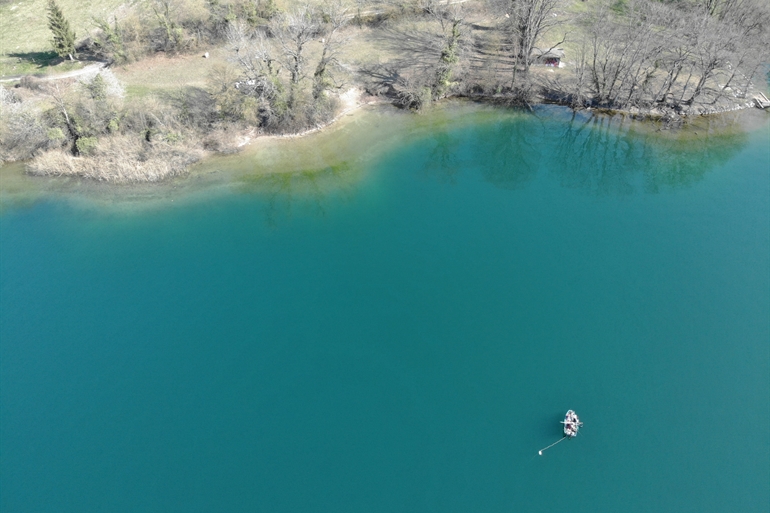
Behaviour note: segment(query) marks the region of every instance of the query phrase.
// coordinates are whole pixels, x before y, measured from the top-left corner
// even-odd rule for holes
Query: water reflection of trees
[[[484,123],[469,123],[451,130],[441,129],[420,134],[419,143],[408,148],[409,156],[403,163],[432,179],[452,184],[456,182],[461,173],[476,174],[495,187],[506,190],[521,190],[530,185],[538,175],[555,178],[561,186],[601,195],[624,195],[640,192],[654,193],[664,189],[687,187],[703,179],[708,171],[729,161],[746,143],[749,135],[739,130],[731,131],[730,123],[736,122],[724,116],[701,120],[701,125],[674,133],[662,133],[649,123],[639,123],[626,117],[560,110],[543,114],[503,116]],[[343,161],[317,170],[249,176],[243,187],[265,196],[267,222],[274,226],[300,212],[324,216],[331,205],[342,198],[355,196],[364,165],[360,162]],[[327,155],[319,155],[315,162],[334,161]]]
[[[731,120],[715,118],[706,121],[701,129],[703,133],[693,136],[683,142],[667,138],[662,140],[654,141],[655,161],[644,168],[644,187],[647,192],[656,192],[664,188],[678,188],[690,185],[702,179],[709,170],[724,165],[748,143],[748,134],[742,130],[728,135],[723,134],[725,124]],[[711,131],[718,132],[715,136],[707,135]]]
[[[618,122],[607,116],[575,116],[561,127],[556,126],[557,131],[554,140],[555,153],[558,157],[558,163],[551,168],[562,186],[589,190],[603,194],[630,194],[634,189],[634,178],[638,176],[639,163],[649,159],[649,146],[642,144],[630,134],[623,119]]]
[[[746,143],[747,133],[730,129],[729,124],[736,122],[725,117],[705,118],[697,126],[669,133],[650,123],[641,123],[624,116],[611,116],[586,112],[574,113],[559,119],[558,114],[519,116],[461,131],[438,133],[429,138],[424,168],[429,174],[453,183],[461,169],[477,170],[485,180],[498,188],[512,190],[524,188],[534,180],[539,171],[544,171],[555,177],[563,187],[586,190],[599,195],[625,195],[640,191],[653,193],[665,188],[681,188],[700,181],[709,170],[725,163]]]
[[[423,168],[426,175],[432,176],[443,182],[454,184],[458,175],[464,164],[461,154],[458,150],[461,143],[461,137],[455,132],[443,130],[435,133],[431,138],[426,162]]]
[[[243,190],[265,196],[265,212],[267,223],[271,226],[278,226],[283,221],[291,219],[296,211],[300,211],[304,214],[311,213],[321,217],[325,216],[330,202],[337,201],[340,196],[351,197],[355,194],[355,184],[360,178],[360,168],[348,162],[342,162],[317,170],[267,174],[251,176],[243,184]]]
[[[454,183],[461,170],[478,170],[485,180],[500,188],[507,189],[522,189],[536,176],[539,167],[538,142],[542,131],[527,122],[513,122],[508,120],[466,129],[450,131],[440,131],[425,140],[428,148],[425,154],[425,163],[421,166],[425,174],[445,182]]]
[[[474,161],[478,163],[480,172],[484,179],[498,188],[510,190],[523,189],[534,179],[538,172],[543,158],[541,142],[544,134],[544,128],[537,118],[516,119],[512,122],[497,123],[479,132],[472,144],[474,151]]]
[[[699,130],[689,128],[681,132],[665,134],[655,131],[651,125],[640,125],[624,116],[588,115],[576,115],[558,130],[554,140],[564,164],[553,168],[553,172],[563,186],[586,189],[599,194],[628,194],[640,189],[646,192],[656,192],[664,188],[678,188],[688,186],[702,179],[709,170],[726,162],[746,143],[747,135],[743,132],[726,134],[723,119],[704,119]],[[710,136],[710,131],[720,131],[720,135]]]

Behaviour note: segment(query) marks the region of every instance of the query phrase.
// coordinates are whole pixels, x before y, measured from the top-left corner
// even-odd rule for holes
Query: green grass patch
[[[38,73],[44,68],[61,59],[52,51],[49,52],[13,52],[7,55],[0,56],[0,76],[31,74]]]
[[[140,98],[150,96],[155,90],[154,88],[144,85],[132,84],[128,84],[125,89],[127,99],[128,98]]]
[[[38,73],[56,65],[56,72],[68,71],[77,67],[61,66],[61,60],[53,53],[50,41],[52,36],[47,23],[47,0],[7,0],[0,3],[0,76]],[[121,6],[140,3],[147,0],[61,0],[56,0],[76,34],[76,41],[83,41],[95,27],[93,17],[108,17]]]
[[[0,53],[6,55],[13,53],[44,52],[50,49],[51,34],[47,25],[47,0],[11,0],[0,3]],[[78,40],[83,39],[94,26],[92,19],[95,16],[106,16],[112,13],[123,4],[137,4],[140,0],[69,0],[57,0],[58,5],[74,30]]]
[[[83,67],[88,63],[79,61],[70,61],[59,58],[52,50],[48,52],[38,52],[16,53],[0,56],[0,76],[31,75],[61,73],[75,70]]]

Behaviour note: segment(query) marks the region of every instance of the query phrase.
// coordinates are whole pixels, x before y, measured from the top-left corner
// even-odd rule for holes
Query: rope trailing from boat
[[[544,448],[539,451],[538,454],[542,456],[544,451],[552,447],[561,442],[567,438],[566,435],[559,440]]]

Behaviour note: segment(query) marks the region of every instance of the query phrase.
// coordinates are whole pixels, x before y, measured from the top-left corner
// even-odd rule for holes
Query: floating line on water
[[[566,435],[559,440],[544,448],[539,451],[538,450],[538,454],[542,456],[543,452],[548,449],[552,447],[561,442],[567,438]]]

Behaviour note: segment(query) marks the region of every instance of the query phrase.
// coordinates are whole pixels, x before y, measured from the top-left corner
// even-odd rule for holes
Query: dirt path
[[[99,63],[90,64],[81,69],[58,74],[40,76],[35,78],[42,81],[48,81],[71,78],[79,76],[103,69],[107,66],[108,62],[97,62]],[[8,76],[0,79],[0,83],[5,82],[10,82],[19,80],[25,76],[32,75],[30,74],[20,75]]]

